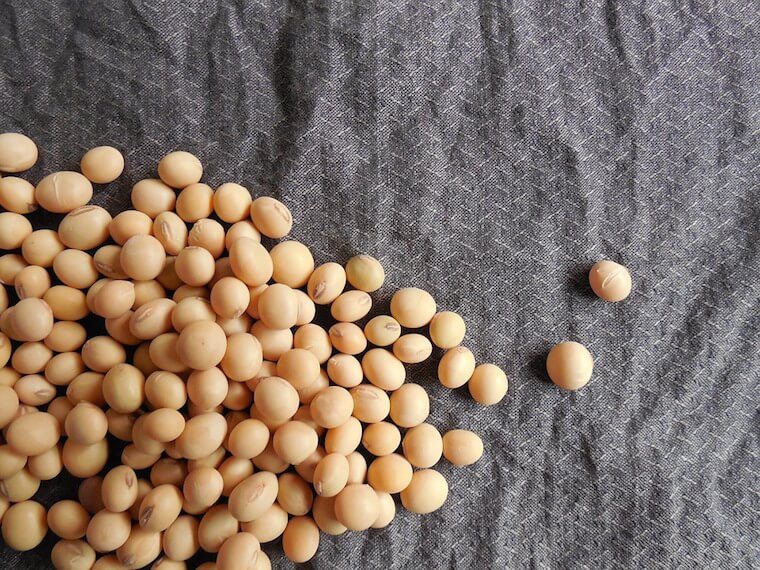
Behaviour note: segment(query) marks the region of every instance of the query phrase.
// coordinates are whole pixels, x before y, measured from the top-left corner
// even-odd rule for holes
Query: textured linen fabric
[[[496,362],[510,374],[509,396],[498,406],[480,408],[463,389],[452,392],[436,384],[434,364],[411,367],[409,377],[429,389],[432,423],[440,429],[469,428],[483,435],[487,453],[469,469],[438,464],[451,488],[446,506],[428,517],[400,511],[389,528],[334,537],[324,535],[310,568],[748,568],[760,566],[760,497],[758,481],[758,387],[760,346],[760,232],[758,4],[740,1],[513,1],[202,2],[1,0],[0,5],[0,131],[24,131],[39,143],[40,162],[24,176],[35,182],[46,172],[75,168],[85,149],[109,143],[125,151],[127,173],[115,183],[97,187],[93,201],[115,213],[128,206],[131,184],[154,173],[158,159],[172,148],[191,150],[203,160],[207,183],[241,182],[256,195],[275,195],[290,207],[297,222],[291,236],[311,246],[318,263],[367,252],[381,259],[389,277],[375,304],[384,311],[394,287],[414,285],[430,289],[441,307],[461,312],[469,326],[466,341],[481,362]],[[593,380],[579,393],[560,392],[545,379],[544,358],[551,345],[566,338],[583,342],[596,358]],[[610,258],[629,266],[635,288],[628,301],[611,305],[595,298],[587,284],[586,271],[599,258]],[[3,546],[2,563],[11,568],[47,568],[51,538],[32,553],[15,554]],[[74,496],[73,481],[45,482],[37,497]],[[289,568],[278,542],[265,547],[276,568]]]

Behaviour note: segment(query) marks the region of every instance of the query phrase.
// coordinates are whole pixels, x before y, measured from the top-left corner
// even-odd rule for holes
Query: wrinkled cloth
[[[139,179],[154,175],[158,159],[172,149],[187,149],[202,158],[207,183],[241,182],[255,195],[275,195],[292,210],[296,223],[291,237],[310,245],[318,263],[366,252],[380,258],[387,272],[386,286],[374,297],[377,311],[386,311],[393,288],[412,285],[431,290],[441,309],[460,311],[469,326],[465,342],[481,362],[495,362],[510,374],[509,394],[501,404],[484,409],[469,398],[466,388],[452,391],[436,383],[435,362],[410,367],[408,377],[429,389],[432,422],[438,429],[469,428],[484,437],[486,455],[471,468],[437,465],[451,486],[447,503],[433,515],[419,516],[401,510],[388,529],[322,538],[318,554],[307,566],[314,569],[389,568],[748,568],[760,566],[760,512],[757,396],[760,354],[759,12],[753,2],[545,1],[520,0],[355,2],[2,0],[0,4],[0,131],[24,131],[39,143],[40,162],[24,176],[34,182],[53,170],[74,169],[86,149],[106,143],[124,150],[128,170],[113,184],[97,186],[93,202],[115,213],[129,206],[129,189]],[[595,357],[594,379],[578,393],[559,392],[545,377],[544,358],[552,344],[565,339],[583,342]],[[586,277],[591,263],[604,257],[624,263],[633,275],[633,292],[627,301],[611,305],[592,296]],[[17,554],[2,546],[2,561],[8,568],[47,568],[52,537],[32,553]],[[37,498],[74,497],[75,482],[64,478],[43,484]],[[278,542],[265,546],[275,568],[290,568]],[[36,214],[35,221],[55,227],[57,218]]]

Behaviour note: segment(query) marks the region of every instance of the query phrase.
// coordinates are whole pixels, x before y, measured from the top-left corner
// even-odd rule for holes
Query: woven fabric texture
[[[155,173],[156,162],[170,149],[187,149],[202,158],[207,183],[241,182],[255,194],[279,197],[297,220],[291,236],[311,246],[317,262],[344,261],[361,251],[381,259],[389,277],[375,304],[383,312],[394,287],[414,285],[430,289],[441,307],[461,312],[469,326],[466,341],[481,362],[495,362],[509,372],[510,388],[504,403],[487,409],[474,404],[465,390],[449,391],[436,383],[434,364],[411,367],[410,377],[430,390],[432,423],[440,429],[470,428],[483,436],[487,452],[469,469],[439,464],[451,488],[445,507],[424,518],[401,510],[388,529],[333,537],[323,535],[313,569],[660,568],[751,568],[760,565],[759,421],[757,392],[760,373],[760,88],[760,12],[754,1],[699,1],[405,0],[378,2],[0,0],[0,131],[21,130],[39,142],[40,162],[26,177],[35,182],[51,170],[75,169],[85,149],[109,143],[125,151],[127,173],[115,183],[97,187],[93,201],[114,213],[129,206],[130,185]],[[595,357],[595,375],[586,390],[562,393],[547,381],[543,361],[551,345],[565,338],[583,342]],[[593,297],[585,277],[592,262],[607,257],[629,266],[635,287],[628,301],[611,305]],[[51,537],[34,553],[14,554],[3,545],[0,557],[7,568],[47,568]],[[73,496],[74,482],[44,483],[37,497]],[[276,542],[266,547],[275,568],[292,568]],[[57,219],[35,217],[54,227]]]

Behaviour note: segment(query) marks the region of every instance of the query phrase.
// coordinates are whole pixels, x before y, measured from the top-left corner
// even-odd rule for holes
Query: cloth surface
[[[441,308],[461,312],[469,326],[466,341],[480,362],[496,362],[511,377],[508,397],[497,407],[478,407],[464,390],[445,390],[435,380],[435,363],[412,367],[408,376],[430,390],[432,423],[440,429],[468,428],[484,437],[486,455],[470,468],[438,464],[451,487],[448,502],[433,515],[417,516],[401,510],[388,529],[323,538],[310,568],[747,568],[760,566],[760,495],[758,491],[758,361],[760,357],[760,236],[758,11],[755,2],[541,1],[522,0],[354,2],[72,1],[4,0],[0,2],[0,131],[24,131],[40,144],[40,162],[24,176],[35,182],[51,170],[76,169],[84,150],[106,143],[124,150],[128,169],[116,183],[97,187],[93,201],[115,213],[128,206],[131,184],[154,174],[157,160],[171,149],[187,149],[202,158],[207,183],[241,182],[255,194],[279,197],[297,220],[291,237],[310,245],[318,263],[367,252],[381,259],[389,276],[375,303],[384,312],[394,287],[414,285],[431,290]],[[545,379],[544,360],[549,347],[563,339],[582,341],[596,358],[593,380],[578,393],[561,392]],[[590,264],[605,257],[629,266],[635,287],[628,301],[611,305],[592,296],[586,277]],[[16,554],[3,547],[0,559],[11,568],[46,568],[52,537],[32,553]],[[73,481],[44,482],[39,499],[74,494]],[[289,568],[278,542],[265,547],[276,568]]]

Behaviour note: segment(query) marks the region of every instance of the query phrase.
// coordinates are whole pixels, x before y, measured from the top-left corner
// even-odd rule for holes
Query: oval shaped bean
[[[20,502],[9,507],[2,517],[2,537],[6,544],[11,548],[18,551],[28,551],[39,545],[46,535],[48,529],[45,508],[37,502],[28,500]]]
[[[367,345],[367,341],[361,328],[354,323],[344,322],[339,322],[330,327],[329,332],[329,336],[333,346],[342,353],[353,355],[359,354],[365,350]]]
[[[38,204],[47,211],[55,213],[65,214],[85,205],[92,199],[93,189],[91,182],[80,173],[71,171],[59,171],[51,174],[43,178],[37,185],[35,189],[35,197]]]
[[[308,516],[297,516],[289,521],[283,534],[283,550],[287,558],[292,561],[298,563],[303,563],[313,558],[319,546],[319,529],[313,519]]]
[[[289,233],[292,227],[293,221],[291,213],[285,205],[276,199],[269,197],[259,197],[252,202],[250,215],[254,224],[261,234],[271,238],[278,239],[283,237]]]
[[[51,286],[51,282],[49,274],[46,269],[39,266],[32,265],[22,268],[16,275],[14,281],[14,288],[17,295],[21,300],[32,297],[35,298],[42,298],[44,294]],[[5,299],[0,306],[4,310],[7,306],[7,302]],[[2,295],[8,296],[4,288]]]
[[[230,495],[228,506],[230,514],[239,521],[246,522],[254,520],[271,507],[277,497],[278,489],[278,480],[274,474],[266,471],[262,471],[249,476],[235,488]]]
[[[370,485],[362,484],[349,484],[336,497],[334,506],[336,519],[349,530],[359,531],[369,529],[378,516],[379,506],[377,495]]]
[[[72,500],[63,500],[55,503],[51,506],[47,513],[47,523],[51,531],[61,538],[72,540],[81,538],[85,535],[90,519],[90,515],[80,503]]]
[[[401,288],[392,296],[390,307],[391,314],[401,326],[408,328],[419,328],[428,324],[432,319],[436,312],[436,303],[432,296],[427,292],[418,288]]]
[[[0,134],[0,171],[11,173],[21,172],[30,168],[36,163],[38,156],[38,150],[36,145],[32,139],[20,133],[9,132]]]
[[[363,291],[354,290],[345,292],[338,296],[333,302],[331,306],[331,314],[336,321],[349,322],[355,322],[366,316],[372,306],[372,299],[367,293]]]
[[[360,385],[349,390],[354,403],[352,415],[364,423],[376,423],[386,418],[390,411],[390,401],[388,396],[384,391],[377,387],[369,385]]]
[[[448,485],[444,477],[439,473],[431,469],[425,469],[414,472],[410,484],[402,491],[400,496],[403,506],[408,510],[414,513],[425,514],[435,511],[442,506],[448,495]]]
[[[455,348],[447,350],[439,362],[438,371],[438,378],[441,384],[452,389],[460,387],[467,383],[473,374],[475,369],[475,359],[473,354],[467,347],[459,346]]]
[[[383,285],[385,278],[385,273],[383,268],[379,261],[371,256],[367,255],[358,255],[351,258],[346,265],[346,277],[350,284],[356,289],[367,292],[373,292],[379,289]]]
[[[190,418],[185,424],[185,428],[180,436],[175,441],[175,447],[182,457],[189,459],[200,459],[209,455],[216,449],[220,447],[226,434],[227,426],[223,416],[214,412],[206,412]]]
[[[66,246],[73,249],[86,250],[94,249],[104,243],[109,237],[109,226],[112,220],[111,215],[103,208],[93,205],[85,205],[77,208],[68,213],[61,222],[58,229],[60,239]]]
[[[443,453],[447,460],[453,464],[459,466],[464,466],[473,464],[483,455],[483,443],[479,436],[471,431],[458,429],[447,432],[443,437]]]

